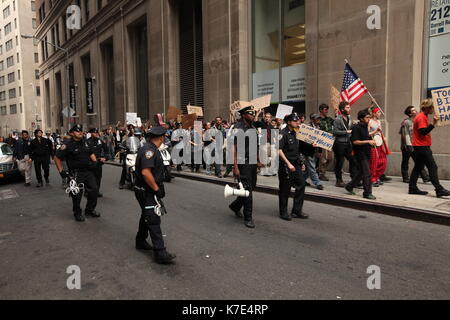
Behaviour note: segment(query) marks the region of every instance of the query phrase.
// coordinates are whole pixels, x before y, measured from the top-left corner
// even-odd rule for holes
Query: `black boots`
[[[136,243],[135,245],[137,250],[149,251],[153,250],[153,248],[146,240],[142,240],[138,238],[136,238]]]
[[[174,263],[173,262],[173,261],[176,257],[175,255],[171,254],[165,250],[161,251],[155,251],[154,254],[154,258],[156,263],[165,265]]]

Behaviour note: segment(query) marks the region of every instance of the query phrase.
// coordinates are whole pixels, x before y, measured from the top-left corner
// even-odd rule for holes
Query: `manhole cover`
[[[18,198],[19,196],[15,190],[12,190],[9,189],[5,190],[0,190],[0,201],[3,200]]]

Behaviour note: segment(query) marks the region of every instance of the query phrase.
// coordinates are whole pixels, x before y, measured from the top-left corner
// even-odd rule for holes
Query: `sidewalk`
[[[385,214],[415,220],[450,225],[450,198],[436,198],[434,188],[431,183],[423,184],[420,179],[418,185],[420,189],[429,192],[429,196],[417,196],[408,194],[408,185],[402,182],[401,177],[392,177],[393,181],[389,182],[378,188],[374,188],[373,193],[378,199],[374,201],[367,200],[362,197],[363,189],[355,189],[357,196],[350,195],[342,188],[335,187],[335,179],[333,173],[328,173],[329,182],[324,182],[325,190],[320,191],[312,187],[307,187],[305,200],[328,204],[341,207],[346,207]],[[233,177],[222,179],[202,173],[192,173],[185,167],[183,167],[184,171],[180,172],[172,171],[172,174],[177,177],[222,185],[233,184]],[[264,177],[258,175],[258,183],[256,191],[276,195],[278,194],[278,177]],[[450,189],[450,181],[440,181],[445,188]],[[344,174],[344,182],[349,181],[349,176]],[[108,163],[114,165],[118,165],[118,163]]]

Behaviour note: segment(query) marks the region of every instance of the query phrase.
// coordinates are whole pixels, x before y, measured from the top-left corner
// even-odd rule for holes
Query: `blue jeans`
[[[323,185],[322,184],[322,183],[317,172],[316,167],[317,160],[315,156],[311,157],[307,156],[306,158],[305,156],[306,162],[305,164],[307,169],[304,174],[305,180],[306,180],[311,177],[311,180],[315,186]]]

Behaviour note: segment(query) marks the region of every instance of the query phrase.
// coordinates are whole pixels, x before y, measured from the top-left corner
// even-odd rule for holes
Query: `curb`
[[[360,199],[350,199],[333,195],[319,195],[315,193],[305,192],[305,200],[334,206],[366,211],[411,220],[424,222],[448,226],[450,226],[450,215],[445,214],[433,211],[414,208],[404,207],[383,203],[379,203]],[[230,183],[229,181],[201,176],[193,175],[172,171],[172,175],[175,177],[224,186]],[[278,195],[278,189],[273,187],[257,185],[255,192],[274,195]],[[106,164],[121,167],[121,164],[109,162]],[[295,194],[292,192],[291,197]]]

